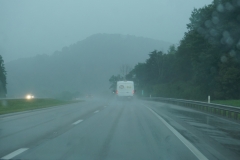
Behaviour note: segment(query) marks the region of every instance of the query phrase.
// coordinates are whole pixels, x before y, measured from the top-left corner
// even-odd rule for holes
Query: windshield
[[[240,26],[240,0],[104,0],[73,0],[69,1],[49,0],[34,1],[30,0],[0,0],[0,159],[43,159],[70,160],[77,159],[117,160],[124,159],[136,160],[157,159],[175,160],[239,159],[240,155]]]

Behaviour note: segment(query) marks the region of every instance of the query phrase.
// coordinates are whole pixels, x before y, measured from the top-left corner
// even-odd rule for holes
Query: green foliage
[[[236,0],[214,0],[212,4],[199,9],[194,9],[190,18],[190,22],[187,26],[188,30],[177,48],[173,45],[171,46],[166,54],[160,51],[154,51],[150,53],[148,58],[145,63],[139,63],[134,68],[126,77],[133,80],[137,86],[138,90],[144,89],[148,95],[166,97],[204,100],[209,94],[214,99],[240,99],[240,15],[240,6]]]
[[[215,103],[220,104],[233,106],[240,107],[240,100],[214,100],[216,101],[212,101],[211,103]]]
[[[1,100],[0,103],[0,114],[12,113],[17,112],[29,110],[44,108],[54,106],[66,104],[70,103],[74,103],[72,102],[66,101],[62,101],[54,99],[33,99],[29,100],[23,99],[9,99],[7,100]]]
[[[172,45],[169,47],[168,54],[175,54],[177,50],[176,49],[175,45]]]
[[[7,84],[6,77],[6,73],[4,65],[4,59],[3,61],[1,54],[0,56],[0,97],[3,98],[1,97],[6,97],[7,92],[6,85]]]
[[[239,99],[240,95],[240,64],[238,63],[226,62],[220,66],[220,70],[219,74],[217,78],[220,88],[219,86],[218,91],[222,93],[222,94],[219,95],[218,99]]]
[[[122,76],[118,75],[116,76],[114,75],[113,74],[109,80],[110,84],[111,84],[110,89],[112,89],[113,92],[115,92],[117,84],[117,81],[125,80],[124,79]]]
[[[187,83],[181,82],[177,82],[179,83],[169,83],[156,85],[152,87],[152,91],[150,94],[155,97],[167,97],[185,99],[202,99],[207,98],[203,96],[206,94],[203,94],[201,88],[197,86],[192,85]]]

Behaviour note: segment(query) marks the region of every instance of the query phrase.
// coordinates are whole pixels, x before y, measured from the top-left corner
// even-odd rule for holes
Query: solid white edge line
[[[176,130],[169,124],[159,115],[154,111],[148,107],[147,107],[155,116],[163,122],[168,129],[172,131],[185,146],[200,160],[209,160],[194,146],[185,138]]]
[[[75,122],[72,124],[75,125],[83,121],[84,120],[79,120]]]
[[[100,111],[98,110],[97,110],[93,113],[98,113]]]
[[[1,159],[6,160],[12,159],[14,157],[26,151],[27,150],[29,149],[27,148],[21,148],[17,150],[1,158]]]

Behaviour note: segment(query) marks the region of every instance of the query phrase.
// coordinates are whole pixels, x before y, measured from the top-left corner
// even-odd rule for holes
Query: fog
[[[68,46],[97,33],[104,33],[115,34],[132,35],[160,40],[176,44],[183,37],[191,12],[195,8],[199,8],[207,4],[210,4],[212,0],[156,0],[146,1],[130,0],[132,1],[124,0],[119,1],[107,0],[99,1],[97,0],[83,1],[71,0],[73,1],[45,0],[38,1],[26,0],[17,1],[9,0],[2,0],[0,3],[0,52],[6,63],[19,58],[33,56],[40,54],[52,54],[57,50],[61,50],[64,46]]]
[[[65,97],[69,95],[82,95],[91,94],[96,91],[100,94],[107,93],[111,93],[109,89],[109,79],[112,75],[116,75],[120,74],[120,67],[125,65],[132,69],[137,63],[146,61],[148,54],[154,50],[162,51],[166,53],[170,45],[179,43],[187,30],[186,26],[194,8],[199,8],[211,3],[211,0],[191,1],[193,0],[165,0],[139,1],[135,0],[129,1],[125,0],[119,1],[106,0],[102,1],[93,0],[89,1],[60,1],[56,0],[50,1],[46,0],[40,1],[25,0],[21,1],[13,1],[0,1],[0,21],[2,22],[0,26],[0,52],[6,64],[8,97],[22,97],[28,94],[32,94],[38,97]]]
[[[58,159],[62,160],[97,159],[103,160],[122,159],[150,160],[169,159],[191,159],[207,160],[216,159],[240,159],[240,84],[240,0],[84,0],[0,0],[0,159],[20,159],[24,160],[39,159]]]
[[[8,74],[8,97],[21,97],[27,93],[31,93],[37,96],[44,97],[52,97],[60,94],[69,95],[71,94],[68,92],[75,93],[80,92],[86,94],[100,92],[106,92],[110,93],[109,87],[110,85],[108,80],[113,75],[121,74],[120,70],[123,65],[127,65],[130,69],[139,62],[144,62],[148,57],[149,52],[155,49],[160,50],[169,48],[171,44],[166,42],[133,36],[126,36],[118,34],[95,34],[68,47],[64,47],[61,51],[57,51],[53,54],[49,56],[47,55],[38,55],[34,57],[24,58],[6,63],[6,67]]]

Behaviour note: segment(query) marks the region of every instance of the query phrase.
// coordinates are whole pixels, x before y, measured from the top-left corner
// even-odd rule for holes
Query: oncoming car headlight
[[[33,99],[35,97],[33,95],[29,94],[27,96],[26,94],[26,99]]]

